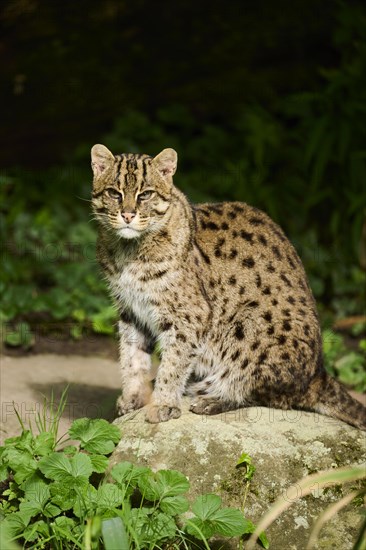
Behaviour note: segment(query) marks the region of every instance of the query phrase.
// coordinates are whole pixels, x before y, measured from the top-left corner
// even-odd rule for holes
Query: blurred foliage
[[[332,42],[333,68],[320,69],[307,88],[304,76],[311,73],[307,60],[296,89],[289,84],[285,93],[275,93],[278,73],[285,77],[285,70],[279,66],[277,76],[266,77],[272,87],[267,96],[242,92],[239,100],[215,116],[203,116],[193,101],[178,101],[178,96],[167,98],[164,91],[158,107],[147,110],[142,103],[116,108],[114,122],[108,131],[92,140],[104,143],[114,152],[129,151],[155,154],[165,147],[173,147],[179,152],[180,166],[175,182],[194,201],[241,200],[263,209],[284,228],[301,256],[326,327],[331,325],[333,319],[365,312],[366,286],[366,10],[362,4],[339,4]],[[89,203],[91,180],[89,157],[92,142],[84,140],[70,150],[63,166],[38,170],[10,169],[0,176],[1,229],[3,243],[0,289],[3,296],[0,315],[6,331],[5,338],[11,346],[24,341],[28,347],[33,340],[27,335],[29,323],[71,322],[71,337],[80,338],[89,330],[109,334],[114,331],[115,314],[107,295],[106,288],[95,261],[96,228],[91,216]],[[354,352],[358,357],[346,360],[347,369],[338,361],[349,352],[336,346],[338,354],[327,367],[350,383],[345,372],[357,372],[362,350]],[[9,28],[15,15],[7,14]],[[365,383],[355,376],[357,388]],[[229,79],[233,87],[235,81],[232,74]],[[62,59],[71,52],[64,51]]]

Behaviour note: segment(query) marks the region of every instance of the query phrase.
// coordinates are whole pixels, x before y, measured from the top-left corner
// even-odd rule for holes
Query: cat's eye
[[[149,199],[153,195],[153,191],[151,190],[148,190],[144,191],[138,195],[138,199],[141,200],[145,200]]]
[[[121,193],[112,188],[109,188],[106,190],[108,195],[112,198],[119,201],[120,202],[122,201],[122,197]]]

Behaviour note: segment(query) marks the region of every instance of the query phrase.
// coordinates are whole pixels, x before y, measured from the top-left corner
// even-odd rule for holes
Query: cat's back
[[[302,263],[294,248],[279,226],[266,214],[256,208],[240,202],[211,203],[194,205],[196,220],[196,242],[202,252],[203,260],[211,273],[209,284],[211,291],[218,292],[229,288],[231,299],[240,301],[256,299],[262,305],[267,304],[275,312],[274,306],[281,305],[304,318],[306,310],[312,312],[315,317],[315,303],[307,281]]]

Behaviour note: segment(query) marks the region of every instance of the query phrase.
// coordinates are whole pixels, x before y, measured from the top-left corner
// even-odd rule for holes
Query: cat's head
[[[172,178],[177,168],[177,153],[172,149],[165,149],[154,158],[147,155],[131,154],[113,155],[104,145],[98,144],[93,146],[91,152],[92,166],[94,177],[93,181],[92,206],[97,219],[105,226],[115,230],[120,237],[127,239],[138,238],[147,231],[157,231],[164,223],[164,218],[171,204]]]

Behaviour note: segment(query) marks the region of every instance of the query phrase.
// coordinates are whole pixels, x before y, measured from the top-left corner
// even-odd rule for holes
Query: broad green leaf
[[[62,451],[66,456],[71,457],[75,455],[78,451],[77,447],[73,445],[70,445],[63,448]]]
[[[25,450],[32,454],[34,439],[32,433],[28,430],[23,430],[21,435],[11,438],[5,439],[5,446],[8,447],[12,446],[13,447],[20,450]]]
[[[39,538],[48,538],[49,534],[49,529],[47,523],[43,520],[39,520],[29,525],[28,525],[24,531],[23,535],[25,540],[31,542],[35,541]]]
[[[87,482],[93,470],[90,457],[82,453],[77,453],[74,457],[69,458],[62,453],[55,452],[47,457],[45,457],[39,461],[39,467],[42,473],[48,478],[57,481],[62,481],[66,484],[70,484],[71,485],[76,482],[80,482],[79,485]]]
[[[20,503],[19,508],[19,512],[24,520],[24,521],[28,523],[32,517],[34,517],[41,513],[43,509],[42,505],[38,502],[34,501],[28,502],[30,501],[25,501]]]
[[[44,458],[39,461],[39,468],[41,471],[47,478],[58,481],[64,481],[66,475],[72,475],[72,468],[70,460],[62,453],[55,452],[50,455]]]
[[[61,510],[65,511],[70,509],[74,506],[77,495],[76,488],[72,486],[66,485],[61,482],[55,482],[50,485],[51,501],[57,506],[61,508]]]
[[[124,524],[120,517],[116,517],[108,519],[102,521],[102,534],[105,550],[129,550],[130,547],[128,538]]]
[[[116,484],[106,483],[98,488],[97,500],[98,508],[98,512],[105,509],[112,509],[121,506],[123,502],[123,494],[121,490]]]
[[[151,473],[151,469],[144,467],[138,467],[127,461],[124,461],[114,466],[111,471],[111,475],[118,485],[125,489],[126,496],[127,495],[131,494],[141,478],[146,475],[146,476]]]
[[[75,478],[83,478],[88,479],[92,473],[93,469],[90,457],[87,455],[82,453],[78,453],[73,457],[70,460],[72,468],[72,476]]]
[[[1,530],[5,530],[9,536],[10,539],[22,534],[29,522],[29,517],[25,517],[19,512],[14,512],[5,518],[1,523]]]
[[[185,527],[185,531],[190,535],[192,535],[196,538],[200,540],[204,538],[208,539],[214,535],[215,531],[214,526],[210,520],[203,520],[198,517],[194,517],[187,522]]]
[[[73,509],[75,515],[80,518],[94,515],[97,508],[98,502],[98,491],[91,485],[89,484],[84,487],[80,488],[77,493]]]
[[[49,432],[43,432],[34,438],[34,454],[40,456],[46,456],[50,454],[54,450],[55,444],[55,439],[54,435]]]
[[[34,476],[30,479],[23,485],[24,495],[25,499],[29,501],[34,501],[40,503],[42,507],[47,501],[50,497],[50,490],[48,485],[43,481]]]
[[[71,438],[79,440],[81,443],[81,447],[93,453],[104,454],[109,454],[115,449],[115,444],[119,442],[121,435],[118,427],[109,423],[103,419],[92,419],[82,418],[74,421],[68,432]]]
[[[20,550],[20,548],[16,542],[16,541],[11,540],[15,535],[10,532],[11,530],[9,525],[6,520],[0,520],[1,521],[0,526],[0,548],[2,548],[8,550]],[[23,533],[24,528],[24,526],[22,531]]]
[[[221,506],[222,501],[220,497],[214,494],[206,494],[198,497],[195,501],[192,506],[192,510],[197,517],[203,520],[210,519]]]
[[[55,518],[55,521],[51,523],[51,525],[52,529],[57,531],[57,527],[63,530],[64,531],[72,531],[72,530],[75,526],[75,522],[76,521],[71,518],[64,516],[60,516]]]
[[[9,448],[4,452],[3,457],[4,464],[7,464],[14,473],[14,478],[16,482],[20,485],[23,481],[32,475],[36,470],[38,466],[37,462],[33,458],[31,454],[26,451],[19,450],[14,448]]]
[[[93,471],[99,473],[103,473],[106,471],[109,462],[107,457],[103,455],[99,455],[93,454],[89,456],[92,464]]]
[[[61,513],[61,509],[57,506],[51,503],[47,503],[44,508],[43,511],[44,516],[49,517],[53,517],[57,516]]]
[[[46,504],[50,497],[50,491],[49,487],[45,482],[33,477],[24,484],[24,501],[20,503],[19,510],[23,517],[29,519],[43,512]]]
[[[227,508],[224,508],[216,511],[211,519],[214,525],[215,533],[230,537],[237,536],[241,535],[246,532],[247,523],[240,510]]]
[[[177,528],[173,519],[169,516],[163,513],[150,512],[152,510],[145,508],[131,509],[131,524],[139,539],[140,546],[147,544],[149,545],[157,543],[165,539],[172,539],[176,534]]]
[[[175,496],[187,492],[189,488],[189,482],[183,474],[174,470],[160,470],[155,473],[151,472],[140,477],[138,481],[138,484],[143,496],[149,500],[154,501],[170,496]]]
[[[5,464],[1,464],[0,467],[0,482],[5,480],[8,478],[9,472],[7,467]]]
[[[160,503],[160,507],[163,512],[169,515],[174,516],[183,513],[187,511],[189,507],[189,503],[187,499],[183,496],[179,495],[180,496],[168,497],[164,497]]]

